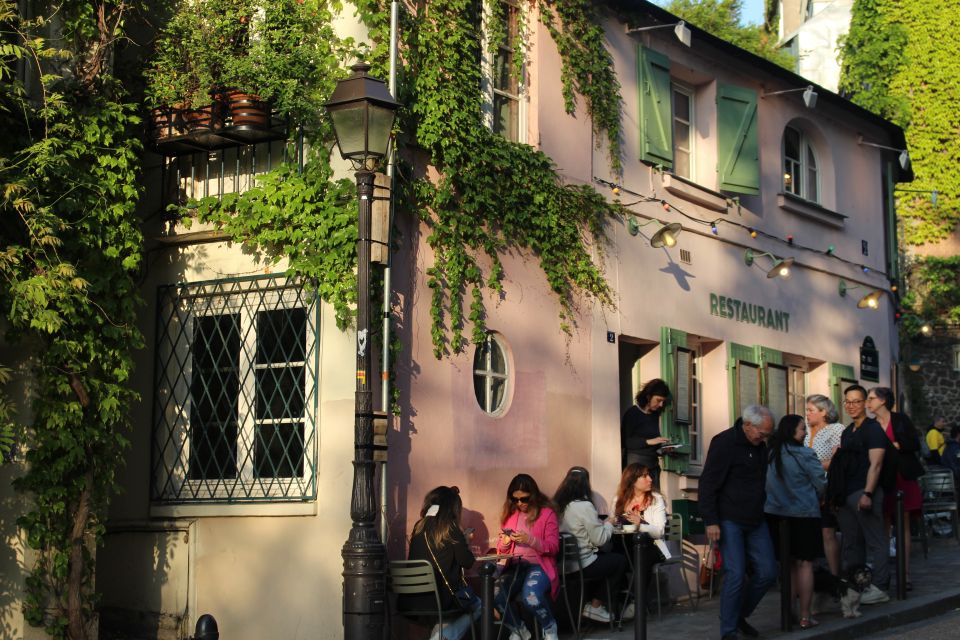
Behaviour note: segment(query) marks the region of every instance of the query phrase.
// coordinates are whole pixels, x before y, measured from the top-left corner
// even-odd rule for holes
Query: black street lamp
[[[379,640],[383,635],[386,603],[385,550],[375,527],[376,507],[374,484],[373,406],[370,385],[371,368],[370,275],[372,202],[374,194],[374,169],[387,152],[398,103],[392,97],[383,81],[368,76],[369,65],[361,63],[352,67],[353,75],[339,82],[325,107],[331,118],[341,155],[354,166],[359,198],[358,224],[357,313],[357,369],[356,373],[354,470],[350,512],[352,523],[348,538],[342,549],[344,565],[343,622],[345,640]]]

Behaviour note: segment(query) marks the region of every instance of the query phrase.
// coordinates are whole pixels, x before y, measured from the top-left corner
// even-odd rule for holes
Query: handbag
[[[429,543],[424,539],[433,563],[447,589],[457,602],[459,607],[465,611],[472,611],[478,598],[470,587],[466,583],[465,577],[462,567],[460,574],[460,586],[456,589],[453,588],[440,566],[434,553]]]
[[[722,561],[719,546],[711,542],[708,551],[700,568],[700,583],[701,589],[712,591],[716,591],[718,584],[722,565]]]

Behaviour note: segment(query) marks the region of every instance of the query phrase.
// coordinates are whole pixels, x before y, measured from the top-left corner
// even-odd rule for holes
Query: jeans
[[[480,617],[482,604],[480,598],[471,590],[467,587],[469,593],[471,597],[468,608],[468,612],[458,617],[451,623],[444,623],[442,631],[442,638],[445,640],[459,640],[466,635],[472,623]]]
[[[766,522],[755,525],[744,525],[723,519],[720,524],[721,529],[720,546],[723,564],[723,579],[720,600],[721,636],[735,632],[740,619],[749,617],[778,576],[773,545]],[[753,571],[748,584],[746,578],[748,561]]]
[[[860,510],[858,504],[863,491],[859,490],[848,495],[844,504],[839,508],[837,516],[842,534],[841,543],[841,554],[842,564],[845,571],[857,566],[865,564],[868,558],[872,561],[873,584],[884,590],[888,589],[890,580],[889,551],[889,540],[883,520],[882,509],[884,494],[878,486],[873,496],[871,509],[866,511]]]
[[[501,576],[501,587],[495,598],[495,606],[503,615],[504,622],[510,629],[519,629],[522,623],[509,603],[516,599],[531,615],[536,616],[542,629],[546,631],[556,627],[556,622],[550,607],[551,586],[549,577],[545,574],[540,565],[520,562],[507,568]]]

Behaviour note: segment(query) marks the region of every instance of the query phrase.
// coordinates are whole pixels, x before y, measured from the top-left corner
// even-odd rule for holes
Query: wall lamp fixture
[[[748,266],[752,266],[757,258],[762,257],[769,257],[772,262],[772,266],[766,273],[767,278],[781,277],[785,278],[789,276],[791,267],[795,260],[793,257],[780,258],[768,252],[754,253],[751,249],[747,249],[744,254],[744,263]]]
[[[863,296],[857,303],[858,308],[878,309],[880,299],[885,291],[877,289]],[[863,288],[865,288],[859,285],[848,285],[845,280],[841,279],[838,284],[838,292],[841,297],[845,297],[848,291]]]
[[[655,219],[651,219],[643,223],[638,223],[635,217],[630,217],[627,224],[629,233],[636,236],[642,227],[654,222],[662,226],[650,237],[650,244],[652,248],[668,247],[672,247],[676,245],[678,236],[682,230],[682,225],[678,223],[673,223],[665,224]]]
[[[675,35],[680,42],[690,48],[692,35],[691,31],[686,25],[684,20],[676,23],[643,27],[627,27],[626,34],[631,34],[639,32],[671,27],[673,27]]]
[[[809,85],[804,88],[797,88],[765,93],[760,94],[762,98],[770,96],[786,94],[786,93],[803,92],[802,96],[805,106],[809,109],[814,109],[816,106],[818,95],[813,86],[814,85]]]
[[[900,188],[898,187],[894,189],[895,192],[916,193],[926,193],[930,194],[931,203],[933,207],[937,207],[939,191],[935,189],[931,190],[921,189],[912,189]]]
[[[892,151],[896,151],[900,152],[898,159],[901,167],[904,171],[908,171],[910,169],[911,163],[908,150],[904,149],[900,149],[875,143],[868,142],[864,140],[862,134],[858,138],[858,144],[872,147]]]

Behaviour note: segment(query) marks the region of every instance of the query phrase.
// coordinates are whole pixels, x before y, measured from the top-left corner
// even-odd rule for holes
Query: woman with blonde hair
[[[825,471],[829,470],[831,461],[840,444],[840,439],[845,427],[839,420],[839,413],[835,405],[828,397],[814,393],[806,398],[805,414],[807,429],[803,444],[813,450]],[[822,506],[821,511],[821,529],[824,553],[831,575],[840,576],[840,546],[837,539],[838,520],[834,509],[830,506]]]

